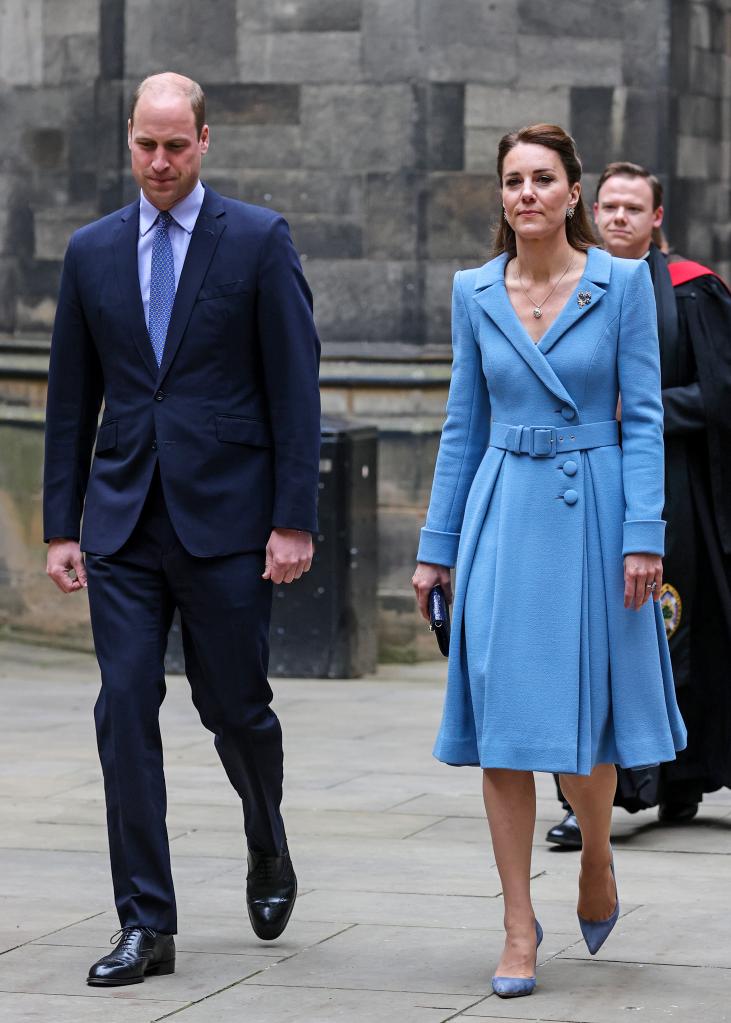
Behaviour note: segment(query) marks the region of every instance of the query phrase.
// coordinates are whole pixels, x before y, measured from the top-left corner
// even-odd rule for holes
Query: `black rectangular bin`
[[[353,678],[375,670],[377,663],[376,591],[377,585],[377,430],[326,417],[322,422],[319,492],[319,533],[315,540],[316,552],[311,571],[294,584],[275,586],[272,613],[270,675],[331,678]]]
[[[354,678],[377,669],[377,428],[365,427],[334,418],[322,418],[319,493],[319,533],[314,539],[316,549],[311,571],[292,584],[274,586],[271,628],[270,675],[279,677]],[[181,674],[184,670],[179,620],[177,614],[169,636],[166,671]]]

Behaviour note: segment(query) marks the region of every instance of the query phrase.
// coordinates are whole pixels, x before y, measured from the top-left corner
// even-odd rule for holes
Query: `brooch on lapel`
[[[584,306],[591,303],[592,296],[590,291],[579,291],[577,299],[577,302],[580,309],[583,309]]]

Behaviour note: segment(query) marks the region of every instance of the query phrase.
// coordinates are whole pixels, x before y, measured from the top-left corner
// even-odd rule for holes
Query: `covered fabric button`
[[[574,409],[569,406],[565,406],[561,408],[561,413],[563,417],[566,421],[570,421],[574,419],[576,415]]]
[[[569,459],[563,464],[562,468],[564,473],[568,476],[572,477],[576,474],[578,470],[578,466],[576,461]]]
[[[574,505],[578,500],[578,494],[574,489],[570,489],[565,492],[563,496],[566,504],[570,505]]]

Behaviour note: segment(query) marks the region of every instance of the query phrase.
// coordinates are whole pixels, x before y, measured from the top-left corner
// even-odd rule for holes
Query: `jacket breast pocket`
[[[112,450],[117,447],[118,431],[118,426],[117,421],[111,421],[102,425],[97,432],[95,451],[96,455]]]
[[[195,301],[200,302],[218,298],[222,298],[240,295],[251,290],[249,284],[245,281],[234,281],[211,285],[201,288]]]
[[[264,421],[224,414],[220,414],[215,417],[217,439],[221,442],[237,444],[263,448],[268,448],[272,446],[271,430],[268,424]]]

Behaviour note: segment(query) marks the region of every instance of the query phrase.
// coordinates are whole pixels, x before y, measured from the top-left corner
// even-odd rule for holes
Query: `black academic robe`
[[[663,602],[679,705],[688,729],[688,748],[661,769],[660,802],[695,801],[704,792],[731,785],[731,296],[721,281],[710,272],[673,288],[665,258],[654,246],[648,258],[655,288],[658,310],[664,414],[666,505],[664,515],[667,523]]]

